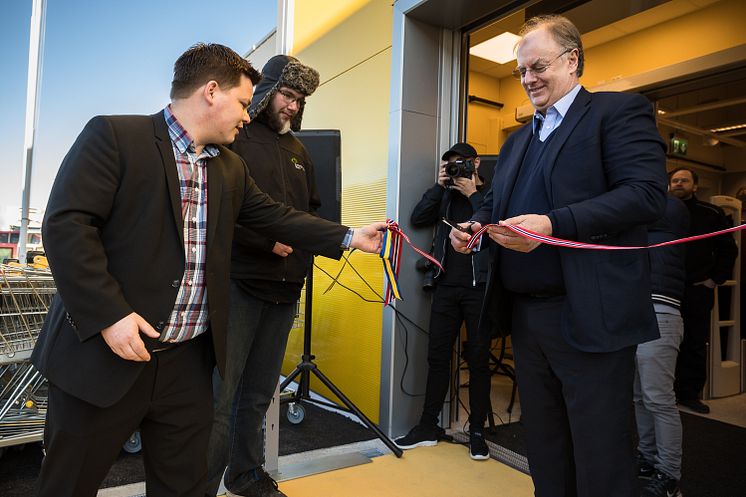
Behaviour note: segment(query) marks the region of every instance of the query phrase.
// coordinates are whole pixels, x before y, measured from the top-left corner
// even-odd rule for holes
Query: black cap
[[[452,155],[457,155],[463,158],[474,158],[478,156],[477,152],[472,146],[464,142],[460,142],[455,144],[447,151],[442,155],[442,160],[447,160],[447,156],[448,157]]]

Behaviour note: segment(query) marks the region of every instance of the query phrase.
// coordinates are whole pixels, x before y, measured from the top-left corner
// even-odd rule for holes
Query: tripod
[[[514,406],[517,388],[517,383],[514,368],[504,362],[506,350],[506,345],[507,337],[504,336],[499,338],[500,342],[501,342],[500,347],[499,357],[496,357],[491,350],[489,355],[494,364],[494,365],[491,369],[491,374],[500,374],[505,376],[512,380],[512,390],[509,404],[506,410],[511,415]],[[491,413],[490,415],[491,421],[490,427],[494,428],[494,420]]]
[[[307,275],[306,282],[304,332],[304,348],[301,361],[280,385],[280,393],[297,377],[300,376],[297,390],[291,395],[281,398],[281,403],[293,402],[299,405],[302,401],[344,410],[355,415],[398,457],[402,456],[402,450],[398,447],[368,418],[322,373],[314,362],[315,356],[311,354],[311,325],[313,285],[313,266]],[[310,395],[310,377],[312,373],[343,403],[344,407],[333,403],[312,399]]]

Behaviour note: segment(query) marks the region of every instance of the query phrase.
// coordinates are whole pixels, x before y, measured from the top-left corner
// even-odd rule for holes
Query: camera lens
[[[459,164],[456,162],[448,162],[445,166],[445,171],[447,175],[452,176],[457,176],[459,173],[460,167],[459,169]]]

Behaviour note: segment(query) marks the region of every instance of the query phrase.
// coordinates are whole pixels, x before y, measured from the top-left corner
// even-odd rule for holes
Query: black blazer
[[[660,217],[665,209],[667,181],[665,169],[665,146],[657,130],[650,103],[640,95],[610,92],[594,93],[581,89],[545,152],[545,188],[552,207],[553,236],[591,243],[613,245],[647,245],[646,226]],[[559,329],[568,343],[579,350],[591,352],[612,351],[657,338],[658,332],[650,296],[649,260],[645,251],[605,251],[559,248],[567,302]],[[474,219],[483,224],[504,219],[511,193],[532,134],[531,123],[512,134],[501,149],[491,191]],[[504,335],[510,331],[512,297],[501,285],[497,245],[490,242],[492,262],[482,318],[483,326],[491,318]]]
[[[134,310],[161,332],[172,311],[184,269],[183,224],[178,174],[165,119],[161,112],[151,116],[100,116],[90,120],[63,161],[51,192],[43,225],[43,239],[58,292],[52,304],[32,356],[32,363],[53,383],[70,394],[100,407],[112,405],[130,389],[145,363],[122,360],[110,350],[99,333]],[[236,221],[274,239],[280,239],[328,257],[340,258],[340,245],[347,228],[294,210],[273,201],[256,187],[240,157],[220,145],[220,155],[209,160],[207,171],[208,193],[208,218],[206,280],[210,323],[216,359],[221,372],[225,363],[231,241]]]

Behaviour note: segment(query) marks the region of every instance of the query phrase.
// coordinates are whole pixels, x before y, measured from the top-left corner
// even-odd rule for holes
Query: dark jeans
[[[634,449],[633,390],[635,347],[631,346],[618,351],[599,353],[584,352],[571,347],[562,336],[560,325],[564,311],[564,297],[546,298],[516,297],[513,310],[512,342],[521,401],[521,420],[524,424],[528,459],[536,497],[638,497]]]
[[[210,332],[165,351],[153,353],[131,388],[124,397],[110,407],[100,408],[68,394],[53,385],[49,384],[49,403],[44,436],[46,453],[37,483],[36,497],[95,497],[99,487],[128,437],[139,427],[142,437],[146,484],[148,495],[168,497],[203,496],[207,475],[206,452],[212,419],[212,400],[211,375],[215,362]]]
[[[208,483],[206,495],[215,496],[226,466],[228,467],[225,477],[226,488],[235,493],[239,494],[254,481],[253,470],[264,464],[264,440],[262,427],[266,412],[277,385],[289,333],[295,316],[296,304],[276,304],[258,299],[241,290],[235,283],[231,281],[230,310],[228,329],[225,377],[221,380],[216,370],[213,379],[216,400],[215,413],[208,454]]]
[[[714,301],[714,290],[702,285],[687,285],[682,303],[681,311],[684,324],[684,336],[681,345],[676,368],[676,377],[674,387],[678,399],[687,400],[699,399],[707,379],[707,343],[710,337],[711,313]]]
[[[428,354],[428,370],[426,392],[421,423],[432,426],[436,425],[448,390],[451,373],[451,361],[454,342],[459,335],[462,322],[465,321],[468,339],[466,357],[469,368],[469,402],[471,411],[469,419],[470,429],[483,429],[489,404],[490,386],[489,355],[490,336],[480,336],[478,323],[484,295],[484,286],[471,288],[441,285],[437,285],[434,292],[431,309]]]

